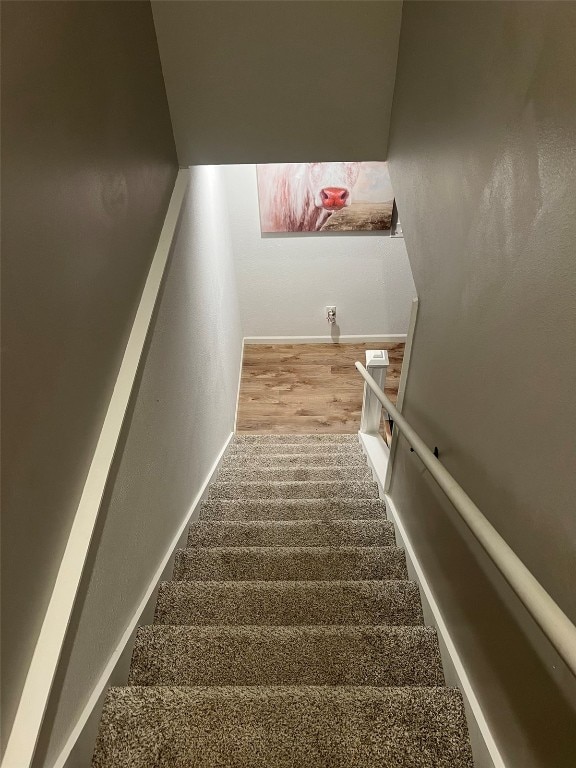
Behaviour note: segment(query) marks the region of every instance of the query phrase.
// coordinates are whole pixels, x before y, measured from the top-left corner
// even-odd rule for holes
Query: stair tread
[[[357,580],[407,578],[404,550],[396,547],[343,547],[233,547],[191,548],[177,551],[173,578],[177,580],[189,579],[200,580],[298,580],[334,579],[341,580],[352,578]]]
[[[210,486],[208,499],[226,499],[249,498],[268,499],[279,498],[283,499],[294,498],[312,499],[317,498],[378,498],[378,486],[376,482],[368,481],[262,481],[222,481],[218,480]]]
[[[359,446],[359,439],[357,433],[345,434],[333,434],[329,433],[309,434],[275,434],[260,434],[256,435],[236,434],[233,441],[234,444],[250,443],[263,444],[277,443],[288,444],[316,443],[341,444],[350,444]]]
[[[201,624],[276,625],[347,624],[368,625],[373,624],[404,625],[418,625],[424,623],[418,587],[414,582],[404,580],[386,581],[319,581],[179,581],[163,582],[160,586],[154,622],[158,624]]]
[[[321,520],[229,521],[212,521],[200,520],[190,526],[187,547],[204,546],[339,546],[343,545],[362,546],[395,545],[394,527],[392,523],[386,520]]]
[[[282,443],[262,443],[254,442],[252,443],[231,443],[227,450],[227,456],[248,456],[255,457],[262,454],[279,453],[286,455],[294,454],[329,455],[337,454],[353,456],[363,456],[359,443],[340,443],[328,444],[320,442]]]
[[[307,452],[287,453],[281,451],[277,453],[269,451],[258,455],[257,462],[259,467],[319,466],[338,466],[367,467],[366,460],[360,450],[346,453],[339,452],[335,453],[323,451],[314,453]],[[221,467],[252,468],[255,463],[255,454],[235,452],[225,455]]]
[[[316,519],[352,519],[385,518],[385,502],[379,498],[363,499],[334,498],[334,499],[211,499],[204,501],[200,510],[200,519],[228,520],[237,519],[264,520]]]
[[[301,465],[289,467],[260,467],[254,468],[239,467],[225,467],[220,470],[218,476],[218,482],[298,482],[302,481],[313,482],[350,481],[355,480],[372,482],[372,476],[367,466],[319,466]]]
[[[349,768],[353,765],[374,768],[473,768],[461,695],[458,690],[442,687],[377,688],[348,686],[186,687],[153,686],[113,688],[107,694],[92,768],[186,768],[212,768],[225,765],[284,768]]]
[[[303,626],[298,627],[228,626],[207,627],[152,625],[138,629],[133,655],[129,680],[130,685],[190,685],[194,686],[253,685],[367,685],[375,686],[440,685],[444,683],[436,630],[422,626],[397,627]]]

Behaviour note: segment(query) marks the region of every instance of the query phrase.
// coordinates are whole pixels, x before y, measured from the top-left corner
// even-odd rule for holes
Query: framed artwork
[[[387,162],[330,162],[326,163],[292,163],[256,165],[257,175],[261,233],[309,232],[390,231],[394,201]]]

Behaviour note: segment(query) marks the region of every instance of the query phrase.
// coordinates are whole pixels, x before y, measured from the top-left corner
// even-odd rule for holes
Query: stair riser
[[[379,499],[345,499],[288,500],[280,499],[263,501],[256,499],[250,500],[212,500],[204,502],[200,510],[200,519],[205,520],[238,520],[255,521],[292,520],[381,519],[386,517],[385,503]]]
[[[364,482],[242,482],[230,483],[218,481],[210,487],[209,499],[309,499],[320,498],[325,499],[346,498],[378,498],[378,487],[376,483]]]
[[[152,768],[215,768],[219,766],[286,768],[439,768],[473,768],[462,701],[459,691],[442,688],[303,687],[299,688],[173,688],[168,687],[112,688],[108,693],[92,768]]]
[[[222,686],[227,685],[312,685],[436,686],[444,683],[437,639],[433,631],[425,627],[367,628],[269,627],[202,628],[154,626],[140,629],[137,635],[129,681],[130,685]]]
[[[190,526],[187,547],[221,547],[240,546],[244,547],[263,546],[314,546],[395,546],[394,527],[389,521],[345,521],[316,521],[232,522],[200,521]]]
[[[349,467],[302,467],[281,467],[261,468],[249,470],[244,469],[228,468],[221,469],[218,475],[218,481],[227,482],[240,482],[244,481],[270,483],[277,482],[324,482],[337,481],[342,482],[354,480],[372,482],[372,475],[367,466]]]
[[[394,625],[402,626],[421,625],[423,620],[419,591],[416,584],[406,581],[390,581],[340,582],[336,581],[294,582],[165,582],[160,587],[154,622],[158,624],[181,625],[266,625],[282,626],[301,625]]]
[[[407,579],[404,551],[394,548],[365,548],[320,549],[312,548],[252,548],[248,549],[234,548],[191,549],[181,550],[176,554],[173,579],[178,580],[225,581],[270,580],[296,581],[305,576],[306,580],[342,580]]]

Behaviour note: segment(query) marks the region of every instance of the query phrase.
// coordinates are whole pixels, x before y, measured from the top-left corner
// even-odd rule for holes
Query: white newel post
[[[382,405],[365,382],[360,432],[364,433],[373,434],[378,434],[381,416]],[[389,362],[388,354],[386,350],[366,350],[366,368],[368,372],[373,378],[378,386],[384,391],[386,378],[387,369]]]

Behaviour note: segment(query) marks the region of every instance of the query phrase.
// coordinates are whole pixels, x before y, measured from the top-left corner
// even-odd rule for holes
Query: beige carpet
[[[436,631],[424,626],[417,586],[408,580],[404,552],[395,545],[393,529],[359,449],[356,436],[237,436],[202,508],[200,520],[190,527],[187,548],[176,553],[173,580],[160,586],[154,624],[137,631],[128,685],[108,691],[93,761],[94,768],[204,768],[253,766],[275,768],[473,768],[460,692],[445,687]]]

